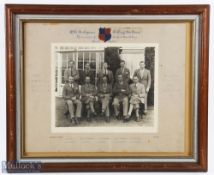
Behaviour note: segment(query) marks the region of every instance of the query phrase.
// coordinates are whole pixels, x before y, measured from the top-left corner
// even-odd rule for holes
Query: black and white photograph
[[[86,44],[60,43],[54,43],[52,46],[52,55],[53,63],[52,67],[54,76],[52,84],[54,84],[53,101],[52,107],[54,116],[53,120],[54,128],[95,127],[139,127],[143,128],[150,127],[154,127],[157,119],[155,111],[157,106],[155,99],[157,95],[155,84],[157,74],[156,65],[158,61],[158,44]]]
[[[121,4],[113,2],[109,4],[91,3],[60,2],[62,3],[13,3],[9,2],[3,5],[4,26],[0,32],[5,40],[2,46],[3,59],[2,84],[4,96],[1,113],[3,117],[2,124],[3,132],[5,154],[2,160],[2,173],[59,172],[206,172],[208,167],[208,140],[208,124],[214,122],[208,120],[210,95],[209,91],[209,71],[213,70],[209,60],[210,36],[210,4],[181,3],[177,4],[157,3],[145,3]]]

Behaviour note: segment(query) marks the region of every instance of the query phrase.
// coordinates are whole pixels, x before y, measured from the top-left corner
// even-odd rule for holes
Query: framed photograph
[[[115,6],[43,5],[20,5],[8,4],[5,8],[6,14],[7,80],[7,172],[47,172],[96,171],[207,171],[208,80],[209,19],[209,5],[181,5]]]

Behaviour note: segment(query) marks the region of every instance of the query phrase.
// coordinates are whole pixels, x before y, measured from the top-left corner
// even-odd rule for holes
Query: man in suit
[[[120,119],[121,118],[120,113],[120,104],[122,104],[123,110],[123,119],[126,119],[128,114],[128,98],[130,91],[129,86],[127,82],[123,81],[123,77],[122,74],[119,74],[117,78],[117,82],[114,85],[113,92],[115,96],[113,102],[114,109],[116,117],[116,118]]]
[[[116,76],[117,78],[119,74],[122,74],[123,78],[124,81],[128,83],[129,83],[130,79],[130,73],[129,69],[125,67],[125,62],[126,61],[122,60],[120,62],[120,67],[121,68],[117,69],[115,77]]]
[[[102,114],[100,115],[105,116],[106,122],[110,122],[110,115],[109,108],[109,104],[112,94],[112,87],[111,85],[107,83],[107,78],[108,77],[104,76],[103,75],[102,82],[103,83],[99,84],[98,89],[98,93],[99,101],[101,102],[102,108]]]
[[[98,78],[97,85],[100,86],[98,85],[102,83],[102,77],[104,76],[108,77],[107,78],[108,85],[109,83],[112,87],[114,80],[114,79],[112,71],[108,69],[108,65],[107,62],[104,62],[102,68],[98,73],[97,78]]]
[[[78,84],[74,83],[74,79],[71,75],[68,79],[68,81],[63,88],[63,97],[68,107],[68,110],[71,118],[71,122],[74,124],[79,124],[79,119],[81,116],[81,112],[82,104],[80,100],[79,99],[80,96]],[[76,108],[75,115],[74,114],[74,104],[76,104]]]
[[[94,85],[90,83],[90,77],[88,76],[86,76],[85,81],[85,83],[81,88],[82,102],[86,105],[87,115],[87,120],[90,121],[91,121],[91,115],[95,116],[97,115],[95,111],[94,104],[96,100],[96,93],[97,93],[96,89]]]
[[[140,63],[140,68],[135,71],[133,77],[136,76],[138,77],[139,81],[139,82],[143,84],[145,88],[145,107],[144,114],[146,114],[147,110],[147,96],[151,86],[151,75],[149,70],[145,68],[145,63],[146,62],[142,61]]]
[[[84,72],[83,70],[80,77],[80,84],[83,85],[84,85],[86,76],[89,76],[91,81],[91,84],[95,85],[95,72],[90,69],[90,63],[86,63],[85,66]]]
[[[140,121],[139,112],[140,103],[144,104],[145,102],[145,89],[143,84],[138,82],[138,78],[139,77],[135,76],[133,78],[133,82],[130,86],[131,96],[129,103],[130,102],[129,112],[128,113],[128,117],[125,119],[128,121],[130,117],[133,110],[134,108],[136,116],[136,121],[138,122]]]
[[[73,77],[75,82],[78,82],[79,78],[79,73],[77,69],[75,67],[75,62],[74,61],[70,61],[69,64],[68,70],[67,68],[64,72],[64,78],[65,82],[69,80],[68,79],[71,75]]]

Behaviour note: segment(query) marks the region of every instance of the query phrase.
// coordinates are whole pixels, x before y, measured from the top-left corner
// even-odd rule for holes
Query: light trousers
[[[104,97],[100,99],[102,107],[102,112],[105,112],[106,117],[109,117],[110,114],[109,109],[109,97]]]
[[[119,113],[120,103],[122,103],[123,107],[123,116],[127,116],[128,114],[128,106],[129,102],[128,101],[128,97],[124,96],[126,97],[120,98],[119,98],[116,96],[113,101],[114,110],[116,115],[120,114]]]
[[[82,104],[80,100],[76,99],[77,100],[66,100],[66,102],[68,106],[68,108],[70,115],[71,118],[76,117],[81,117],[81,114]],[[76,105],[76,111],[75,111],[74,106],[75,103]],[[75,112],[75,116],[74,115],[74,110]]]

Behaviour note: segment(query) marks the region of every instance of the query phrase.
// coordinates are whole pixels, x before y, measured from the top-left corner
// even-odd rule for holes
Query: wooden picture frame
[[[106,6],[96,5],[26,5],[7,4],[5,7],[6,19],[6,65],[7,73],[6,77],[7,83],[7,161],[10,162],[19,161],[17,155],[19,151],[20,138],[17,134],[18,130],[23,130],[17,123],[21,119],[17,119],[17,108],[22,109],[24,103],[20,104],[17,90],[24,91],[24,89],[19,89],[19,81],[22,81],[17,76],[17,53],[22,55],[23,50],[17,50],[17,37],[21,29],[16,28],[18,15],[51,15],[60,16],[64,15],[70,16],[74,15],[79,16],[98,16],[102,15],[107,16],[115,15],[124,16],[156,16],[168,16],[172,15],[179,16],[183,16],[183,20],[194,21],[190,19],[186,19],[190,14],[198,18],[198,30],[196,38],[198,45],[197,49],[195,44],[192,50],[197,50],[199,67],[198,65],[198,70],[193,70],[198,73],[197,87],[194,86],[197,84],[189,84],[190,86],[197,89],[197,96],[194,98],[197,102],[197,115],[196,128],[193,133],[197,141],[196,145],[195,145],[197,157],[194,162],[189,162],[185,160],[170,162],[170,160],[153,162],[147,161],[138,162],[132,161],[127,161],[125,156],[124,161],[108,162],[69,162],[65,161],[61,162],[57,162],[57,157],[55,162],[48,161],[42,162],[43,158],[36,157],[41,166],[38,171],[45,172],[84,172],[91,171],[95,172],[104,171],[110,172],[127,171],[194,171],[207,171],[207,152],[208,132],[208,75],[209,27],[209,5],[144,5],[140,6],[132,5],[128,6],[122,5],[115,6],[109,5]],[[7,172],[17,172],[21,169],[10,167]],[[26,18],[25,21],[38,21],[38,19],[32,18]],[[27,164],[28,159],[26,159],[20,164]],[[102,21],[97,19],[91,22]],[[172,21],[174,20],[169,18],[168,21]],[[136,20],[130,21],[131,24]],[[20,35],[19,38],[24,39]],[[139,22],[141,20],[136,18]],[[93,154],[94,153],[90,153],[89,156]],[[56,21],[60,19],[55,19]]]

